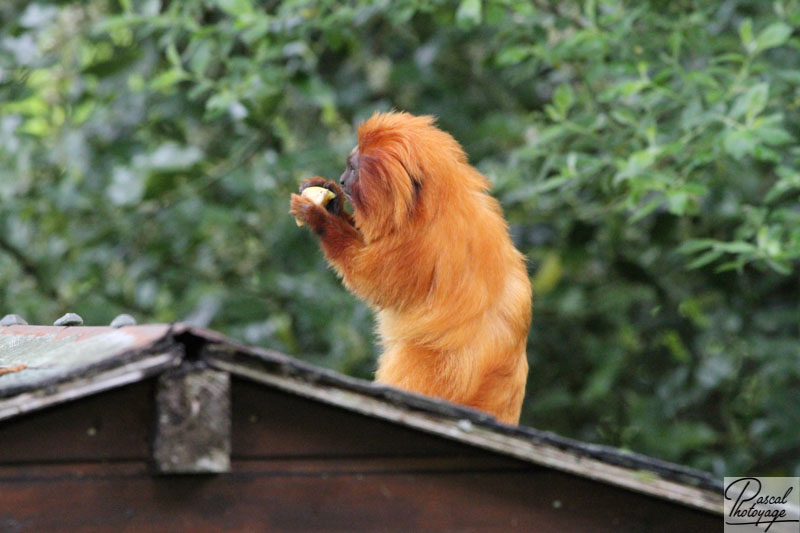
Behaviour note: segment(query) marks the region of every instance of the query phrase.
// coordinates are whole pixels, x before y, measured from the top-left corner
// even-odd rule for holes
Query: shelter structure
[[[11,369],[0,375],[0,532],[37,531],[404,531],[671,532],[711,531],[722,527],[722,484],[709,474],[626,451],[578,441],[528,427],[505,426],[484,413],[335,373],[275,352],[243,345],[216,333],[179,324],[106,327],[19,325],[0,326],[0,368]]]

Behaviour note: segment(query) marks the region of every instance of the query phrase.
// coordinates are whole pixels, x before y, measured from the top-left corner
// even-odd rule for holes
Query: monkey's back
[[[376,379],[381,382],[484,410],[509,423],[518,423],[528,369],[526,346],[531,314],[531,290],[522,255],[513,246],[496,200],[482,193],[446,212],[419,238],[407,243],[420,271],[433,273],[418,279],[410,278],[412,283],[421,283],[424,287],[408,287],[409,293],[421,295],[418,301],[401,309],[378,308],[378,331],[385,349],[380,359]]]

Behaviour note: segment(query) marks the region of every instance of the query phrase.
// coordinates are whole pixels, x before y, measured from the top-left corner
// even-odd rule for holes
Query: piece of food
[[[312,186],[302,190],[301,196],[308,198],[318,206],[323,207],[327,205],[330,201],[337,196],[331,191],[323,187]],[[304,222],[296,219],[297,226],[303,226]]]

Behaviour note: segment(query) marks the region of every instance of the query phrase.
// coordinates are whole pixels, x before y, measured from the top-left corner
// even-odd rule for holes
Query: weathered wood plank
[[[233,414],[233,457],[238,458],[314,457],[348,457],[360,455],[378,456],[473,455],[486,453],[479,449],[332,406],[258,384],[248,380],[233,379],[232,390]]]
[[[155,387],[153,378],[141,382],[91,396],[76,402],[70,402],[12,419],[0,422],[0,464],[69,461],[146,460],[150,454],[151,427],[154,415],[153,398]]]
[[[142,464],[48,466],[35,469],[0,468],[0,531],[197,531],[536,531],[541,533],[645,531],[649,533],[700,532],[719,530],[721,518],[675,504],[546,469],[473,471],[454,463],[454,469],[427,469],[418,464],[386,471],[338,461],[313,462],[301,461],[234,461],[232,473],[219,476],[148,476]]]
[[[187,364],[159,376],[156,401],[157,417],[153,448],[153,457],[157,470],[163,473],[216,473],[228,471],[230,467],[231,429],[230,377],[228,373]]]

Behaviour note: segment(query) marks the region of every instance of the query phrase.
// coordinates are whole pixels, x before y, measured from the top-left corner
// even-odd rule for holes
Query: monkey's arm
[[[364,246],[363,237],[354,225],[352,216],[344,210],[343,204],[344,193],[334,182],[317,177],[307,180],[301,186],[300,191],[309,186],[321,186],[333,191],[337,196],[325,207],[318,206],[308,198],[295,194],[291,195],[290,211],[297,219],[306,223],[319,238],[326,257],[331,264],[348,282],[355,277],[353,259]]]

